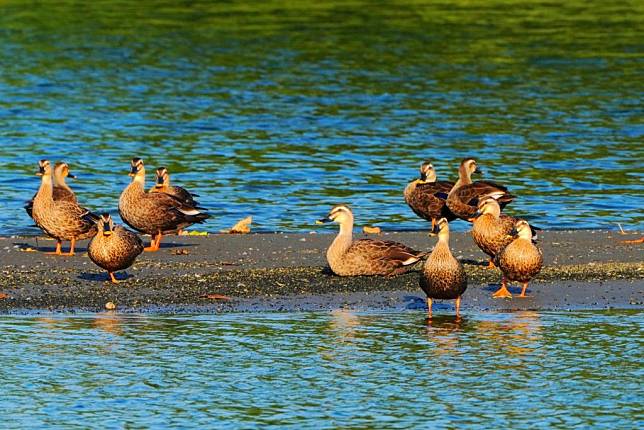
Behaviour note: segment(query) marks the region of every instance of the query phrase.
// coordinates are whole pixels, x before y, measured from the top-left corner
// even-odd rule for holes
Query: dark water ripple
[[[250,6],[244,2],[141,2],[103,1],[81,6],[69,0],[25,8],[22,2],[10,0],[0,5],[0,196],[0,233],[35,233],[21,207],[39,185],[33,174],[38,159],[66,160],[80,177],[72,184],[87,207],[115,212],[119,192],[127,183],[128,159],[141,155],[150,168],[166,164],[177,182],[202,195],[201,202],[216,214],[206,228],[214,232],[251,213],[259,230],[310,230],[313,221],[339,201],[353,204],[359,221],[397,229],[426,228],[402,202],[401,190],[424,159],[432,159],[442,178],[453,178],[459,160],[466,155],[478,157],[487,177],[506,184],[520,197],[511,210],[546,228],[614,228],[618,222],[631,228],[643,229],[644,167],[642,88],[644,14],[634,1],[542,3],[526,2],[432,2],[399,0],[375,3],[362,1],[264,2]]]
[[[355,314],[345,310],[328,313],[175,316],[123,316],[112,314],[86,316],[0,317],[3,341],[0,345],[0,384],[4,426],[11,428],[40,427],[71,428],[81,422],[88,427],[124,428],[160,427],[273,428],[364,428],[373,426],[391,428],[562,428],[634,428],[642,409],[642,312],[632,311],[609,312],[480,314],[467,317],[459,323],[450,317],[437,317],[429,327],[421,313],[381,313]]]

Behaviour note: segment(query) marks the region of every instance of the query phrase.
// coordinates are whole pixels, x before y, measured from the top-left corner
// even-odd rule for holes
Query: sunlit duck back
[[[474,214],[476,213],[479,200],[484,197],[492,197],[498,200],[501,210],[516,197],[509,193],[506,187],[491,181],[480,181],[472,182],[471,177],[473,173],[482,173],[478,168],[476,160],[472,158],[466,158],[461,163],[459,167],[459,178],[449,193],[447,199],[447,205],[454,215],[464,220],[470,221]]]
[[[351,209],[344,204],[333,207],[326,217],[317,222],[322,223],[334,222],[340,224],[340,231],[328,249],[326,255],[330,268],[336,275],[343,276],[372,275],[380,275],[391,276],[401,274],[411,270],[413,265],[421,259],[426,253],[417,251],[398,242],[367,239],[353,240],[353,227],[354,219]]]
[[[128,268],[133,264],[138,255],[142,253],[144,248],[143,243],[139,236],[121,226],[115,226],[109,214],[102,214],[97,223],[98,232],[88,245],[88,255],[93,262],[100,267],[106,270],[112,283],[118,283],[115,277],[114,272]]]
[[[145,248],[146,251],[155,251],[159,249],[162,236],[166,234],[175,233],[179,230],[196,223],[203,223],[210,215],[195,207],[188,204],[173,196],[163,193],[150,193],[145,191],[145,170],[143,162],[140,158],[132,158],[130,174],[133,178],[131,182],[121,194],[119,201],[119,212],[124,222],[137,231],[151,235],[151,245]]]
[[[91,220],[98,218],[88,210],[79,206],[75,201],[53,200],[53,182],[51,165],[48,160],[40,160],[39,165],[39,170],[38,174],[42,176],[41,185],[33,201],[33,218],[36,224],[48,235],[57,240],[56,250],[51,254],[73,256],[76,241],[93,237],[97,230],[95,223]],[[70,251],[66,254],[62,254],[62,240],[70,240]]]
[[[497,258],[497,263],[503,274],[502,285],[495,295],[497,297],[512,297],[510,292],[507,289],[507,282],[521,282],[523,287],[519,297],[526,297],[526,291],[530,280],[538,274],[542,268],[543,264],[543,258],[541,250],[537,247],[533,241],[533,232],[528,222],[524,220],[518,220],[515,224],[514,229],[510,232],[515,239],[503,249],[499,254]]]
[[[406,202],[416,215],[432,223],[432,230],[437,220],[444,217],[449,221],[454,219],[455,217],[446,205],[446,197],[453,187],[455,183],[448,181],[438,181],[434,167],[430,161],[425,161],[420,167],[420,177],[410,182],[406,187],[404,191],[404,196]]]

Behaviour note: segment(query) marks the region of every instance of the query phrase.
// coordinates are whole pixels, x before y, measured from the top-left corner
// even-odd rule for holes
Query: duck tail
[[[96,223],[99,221],[100,217],[96,214],[92,212],[89,210],[85,209],[85,211],[81,216],[82,219],[88,222],[92,223]]]
[[[203,223],[206,219],[210,218],[210,214],[204,212],[200,212],[198,208],[183,209],[179,208],[178,210],[183,216],[186,222],[193,224],[198,223]]]

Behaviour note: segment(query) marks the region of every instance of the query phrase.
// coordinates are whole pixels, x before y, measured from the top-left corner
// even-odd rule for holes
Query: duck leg
[[[60,254],[62,255],[69,256],[73,256],[75,255],[74,251],[76,239],[74,238],[72,238],[70,242],[70,248],[69,252],[65,254]]]
[[[114,284],[118,284],[119,282],[115,277],[114,273],[108,271],[109,277],[110,277],[110,281]]]
[[[505,278],[505,276],[502,280],[501,287],[491,296],[494,298],[512,298],[512,294],[508,291],[507,286],[507,282]]]
[[[490,258],[488,264],[487,269],[495,269],[496,267],[496,265],[494,263],[493,258]]]
[[[460,310],[461,296],[458,296],[456,299],[455,303],[456,317],[457,319],[460,318]]]
[[[524,282],[523,285],[522,291],[520,295],[517,297],[523,298],[530,297],[525,294],[528,286],[528,282]]]
[[[144,248],[144,251],[153,252],[157,251],[159,249],[161,238],[162,236],[160,232],[151,237],[150,246]]]
[[[47,252],[44,254],[49,255],[62,255],[62,242],[61,240],[57,240],[56,246],[56,250],[52,252]]]
[[[426,300],[427,304],[428,312],[428,317],[431,318],[432,318],[432,307],[433,301],[432,299],[428,297]]]

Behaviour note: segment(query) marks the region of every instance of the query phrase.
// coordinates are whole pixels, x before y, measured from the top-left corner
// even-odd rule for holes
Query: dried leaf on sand
[[[245,234],[251,232],[250,225],[252,222],[252,216],[249,216],[245,218],[236,223],[230,230],[226,231],[221,231],[225,233],[238,234]]]
[[[363,228],[363,232],[367,234],[379,234],[381,233],[381,229],[379,227],[365,226]]]

